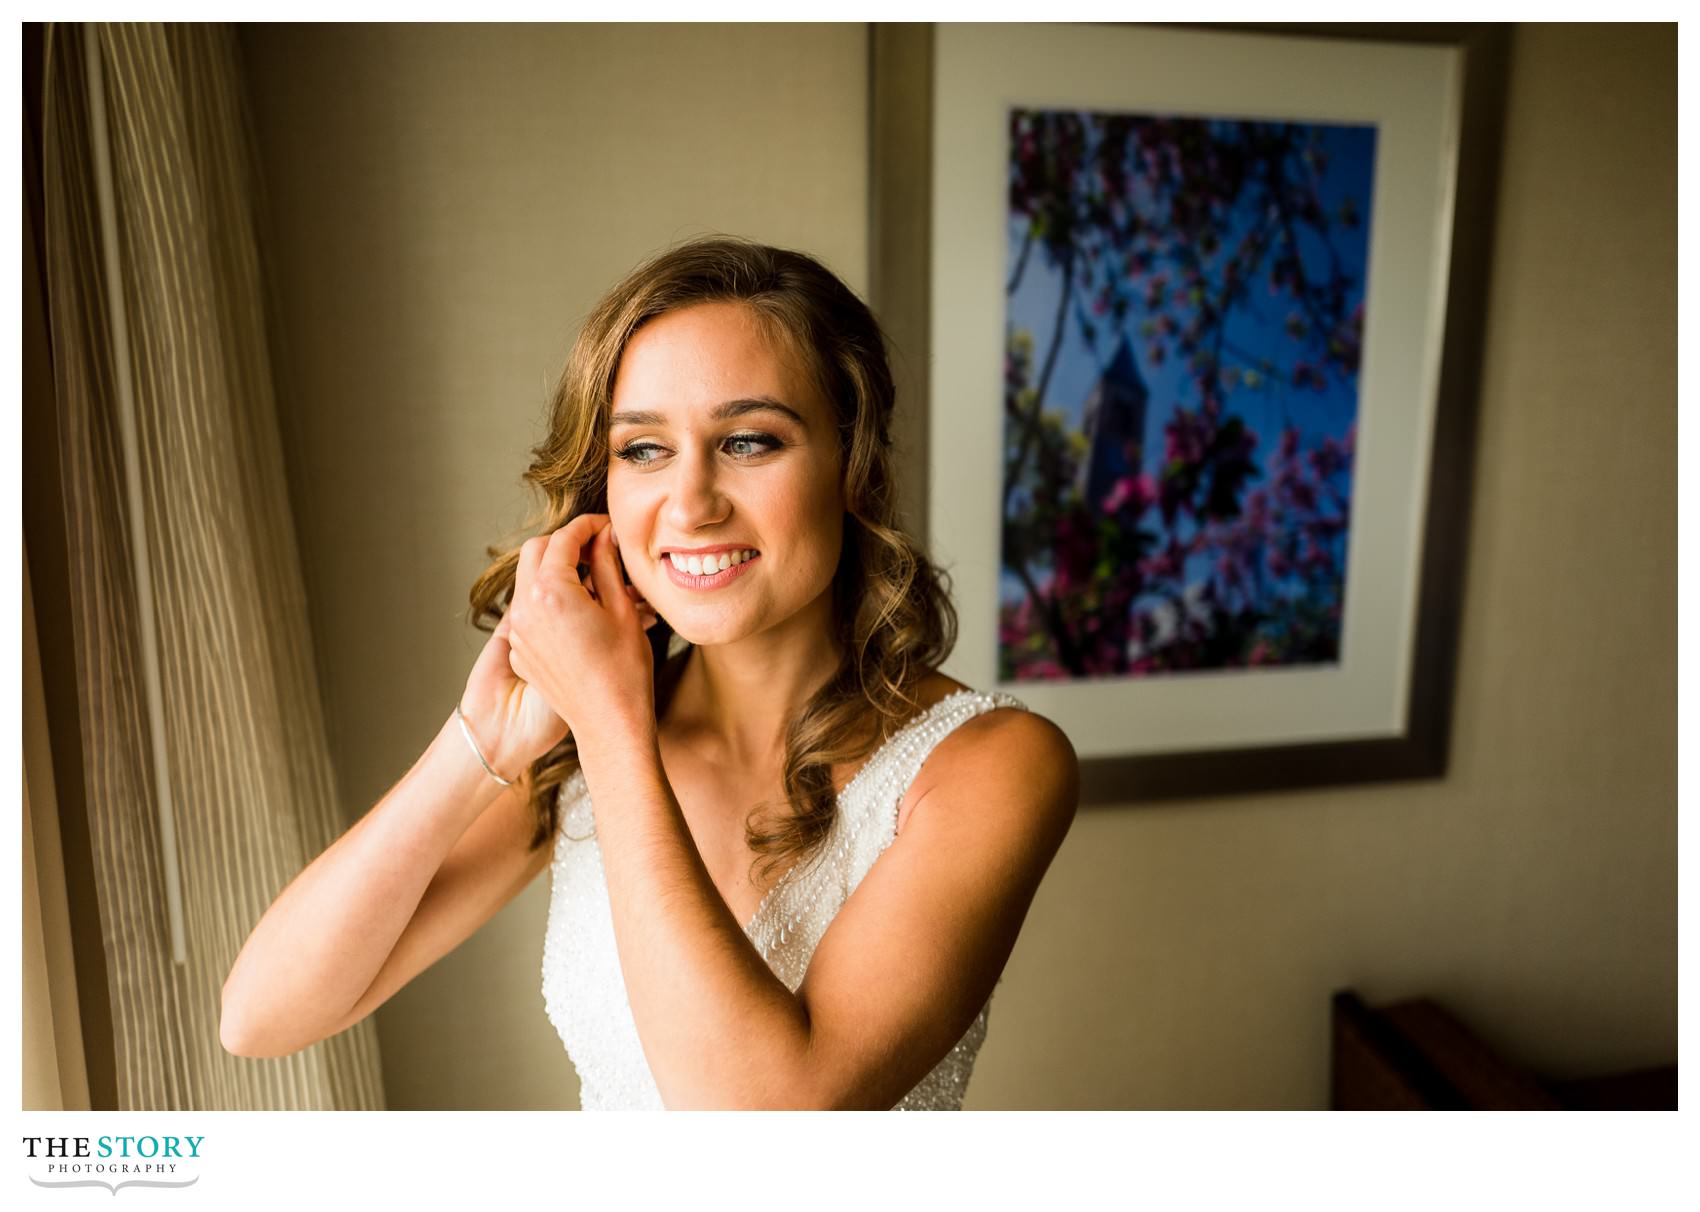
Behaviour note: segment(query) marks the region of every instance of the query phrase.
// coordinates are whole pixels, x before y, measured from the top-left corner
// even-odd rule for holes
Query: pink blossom
[[[1130,506],[1136,516],[1156,500],[1156,491],[1153,479],[1148,473],[1137,476],[1123,476],[1116,481],[1103,501],[1103,508],[1106,513],[1114,514]]]

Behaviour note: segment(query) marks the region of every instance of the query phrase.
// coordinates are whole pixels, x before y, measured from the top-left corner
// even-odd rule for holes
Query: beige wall
[[[969,1095],[969,1107],[1317,1106],[1326,1103],[1328,994],[1350,984],[1374,1001],[1424,993],[1449,1002],[1507,1055],[1559,1077],[1672,1060],[1676,1045],[1675,668],[1675,37],[1665,30],[1534,28],[1516,36],[1449,778],[1439,782],[1083,812],[1033,910],[992,1009],[992,1028]],[[814,249],[862,290],[866,255],[865,33],[859,26],[251,29],[244,34],[276,216],[295,492],[337,762],[350,814],[361,812],[405,769],[452,707],[478,638],[458,621],[484,546],[521,518],[520,473],[572,331],[597,293],[646,251],[712,228]],[[543,881],[378,1014],[391,1107],[575,1107],[576,1079],[544,1017],[537,981],[547,882]]]

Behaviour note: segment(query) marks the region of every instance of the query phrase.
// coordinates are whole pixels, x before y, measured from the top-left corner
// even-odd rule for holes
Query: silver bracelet
[[[500,784],[504,786],[512,786],[512,781],[501,776],[492,768],[480,750],[475,740],[458,702],[455,709],[455,714],[468,744],[484,769]]]

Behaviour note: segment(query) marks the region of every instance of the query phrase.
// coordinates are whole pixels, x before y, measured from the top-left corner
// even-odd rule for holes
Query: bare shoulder
[[[969,791],[1014,786],[1029,792],[1021,798],[1072,816],[1078,787],[1078,762],[1073,746],[1062,729],[1046,717],[1022,708],[1000,707],[982,713],[965,722],[942,741],[928,759],[933,783],[946,782]]]
[[[1049,825],[1066,832],[1078,805],[1079,776],[1077,755],[1066,734],[1054,722],[1037,713],[1017,707],[995,707],[964,722],[941,741],[925,761],[899,812],[899,830],[925,804],[1001,805],[1011,813],[1030,818],[1027,824]],[[968,687],[937,674],[939,681],[930,687],[935,696],[922,700],[929,705]]]

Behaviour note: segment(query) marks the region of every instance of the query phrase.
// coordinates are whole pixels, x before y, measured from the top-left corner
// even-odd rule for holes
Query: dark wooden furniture
[[[1677,1068],[1675,1064],[1579,1081],[1546,1082],[1505,1062],[1456,1018],[1430,999],[1405,1000],[1383,1008],[1370,1008],[1352,989],[1339,991],[1332,997],[1331,1108],[1338,1110],[1454,1110],[1677,1109]]]

